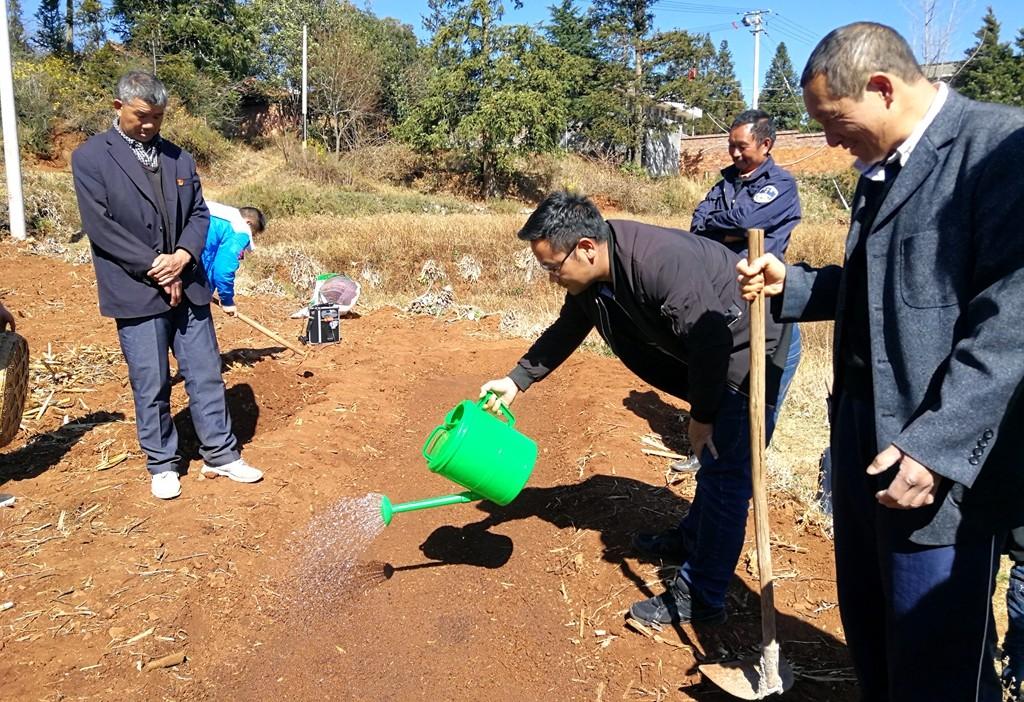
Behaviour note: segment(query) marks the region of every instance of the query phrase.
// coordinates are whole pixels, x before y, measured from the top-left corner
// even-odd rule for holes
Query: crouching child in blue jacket
[[[246,252],[254,249],[253,238],[266,229],[266,218],[260,210],[254,207],[236,208],[214,202],[206,201],[210,212],[210,222],[205,246],[201,259],[211,287],[216,291],[223,310],[233,317],[237,312],[234,299],[235,275]]]

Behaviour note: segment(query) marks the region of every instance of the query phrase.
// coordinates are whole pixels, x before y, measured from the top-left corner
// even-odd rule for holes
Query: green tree
[[[15,53],[26,53],[29,49],[28,40],[22,18],[22,13],[21,0],[8,0],[7,5],[8,30],[10,39],[10,46]]]
[[[91,53],[103,46],[107,39],[105,24],[106,13],[100,0],[81,0],[78,10],[78,18],[77,23],[80,29],[80,35],[82,50],[86,53]]]
[[[33,44],[43,51],[55,55],[62,55],[65,51],[65,29],[60,8],[61,0],[42,0],[35,15],[38,28],[32,40]]]
[[[252,7],[255,14],[261,18],[259,56],[254,68],[254,75],[276,87],[288,89],[294,94],[298,94],[301,75],[302,28],[305,23],[311,30],[322,25],[326,15],[325,3],[321,0],[291,0],[284,2],[277,0],[252,0]]]
[[[653,80],[653,53],[655,40],[652,8],[655,0],[595,0],[590,11],[602,50],[603,58],[610,64],[603,72],[605,89],[613,91],[624,104],[623,114],[628,135],[628,156],[635,168],[642,166],[642,155],[646,129],[652,125],[651,110],[654,101],[651,95],[651,84]]]
[[[744,99],[740,82],[736,76],[734,62],[727,41],[723,40],[716,55],[710,80],[711,86],[709,99],[713,112],[722,123],[731,123],[731,119],[747,107]]]
[[[570,78],[569,83],[566,134],[569,147],[582,152],[606,156],[614,152],[617,145],[629,142],[629,135],[623,128],[625,117],[622,104],[611,98],[608,82],[609,72],[599,56],[593,22],[586,12],[576,6],[573,0],[564,0],[558,5],[550,6],[551,18],[545,29],[545,35],[552,45],[565,52],[566,62],[560,70]]]
[[[952,84],[965,96],[978,100],[1024,106],[1024,85],[1021,81],[1020,58],[1015,57],[1009,43],[999,41],[1001,26],[990,6],[981,26],[974,34],[978,41],[976,45],[965,52],[967,59]]]
[[[551,20],[545,27],[545,34],[550,43],[572,55],[591,60],[597,59],[597,52],[596,43],[591,23],[586,14],[576,6],[574,0],[563,0],[559,5],[550,6]]]
[[[196,2],[192,0],[113,0],[110,10],[116,29],[126,43],[150,57],[158,73],[160,57],[166,54],[188,54],[199,71],[215,70],[235,82],[253,74],[260,61],[259,50],[260,34],[263,24],[262,18],[257,15],[253,4],[229,0],[218,2]]]
[[[659,58],[663,71],[658,93],[659,98],[682,103],[689,107],[699,108],[704,115],[690,124],[695,133],[716,133],[721,131],[721,125],[729,122],[734,114],[742,110],[744,104],[739,83],[735,76],[732,58],[726,41],[722,42],[717,53],[708,35],[691,34],[684,31],[672,31],[659,35]]]
[[[381,116],[390,122],[398,123],[407,115],[412,105],[421,95],[425,71],[423,67],[424,55],[419,45],[412,27],[388,18],[378,18],[365,10],[359,13],[359,30],[374,51],[380,87],[379,109]]]
[[[777,129],[799,129],[806,119],[798,80],[784,42],[779,42],[765,79],[764,86],[760,94],[759,107],[773,117]]]
[[[302,31],[303,23],[308,26],[310,55],[315,49],[315,37],[327,26],[332,15],[344,14],[350,17],[353,30],[375,47],[374,69],[380,73],[381,93],[379,106],[383,115],[392,122],[400,121],[408,112],[410,103],[418,96],[426,79],[417,73],[422,62],[422,53],[412,27],[388,18],[382,19],[343,0],[252,0],[253,12],[261,19],[259,55],[252,68],[252,74],[268,87],[292,96],[286,100],[294,111],[298,111],[300,96]]]
[[[569,54],[553,46],[529,27],[497,24],[504,7],[496,0],[431,0],[432,15],[424,23],[435,31],[430,49],[434,61],[425,94],[401,125],[400,133],[420,152],[447,151],[462,159],[478,180],[482,197],[496,195],[499,178],[510,173],[516,156],[556,150],[566,122],[570,79],[564,70]]]

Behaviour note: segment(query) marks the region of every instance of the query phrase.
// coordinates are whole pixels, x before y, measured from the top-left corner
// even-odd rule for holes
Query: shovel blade
[[[792,668],[784,658],[779,658],[779,676],[781,680],[781,688],[770,689],[770,683],[762,680],[763,674],[761,667],[761,658],[702,665],[698,668],[704,676],[727,693],[740,699],[749,700],[759,700],[776,693],[780,694],[790,689],[794,680]]]

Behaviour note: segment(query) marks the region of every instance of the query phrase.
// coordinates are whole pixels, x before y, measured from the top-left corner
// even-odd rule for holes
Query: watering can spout
[[[382,496],[381,509],[381,516],[385,525],[390,525],[394,514],[397,513],[478,501],[484,498],[472,491],[465,492],[394,504],[386,496]]]

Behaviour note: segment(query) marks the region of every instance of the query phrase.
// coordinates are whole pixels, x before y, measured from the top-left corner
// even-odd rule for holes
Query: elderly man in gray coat
[[[832,31],[814,50],[801,76],[808,113],[822,124],[830,145],[841,145],[858,157],[861,170],[843,266],[786,266],[770,255],[739,264],[741,288],[748,299],[763,288],[780,320],[835,320],[831,443],[837,583],[842,620],[864,701],[999,701],[1001,693],[987,645],[992,636],[991,593],[1006,529],[1024,523],[1024,470],[1019,441],[1024,422],[1024,177],[1024,111],[974,102],[925,79],[906,41],[888,26],[858,22]]]

